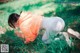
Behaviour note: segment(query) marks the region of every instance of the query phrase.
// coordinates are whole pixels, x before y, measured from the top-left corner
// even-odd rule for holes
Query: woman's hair
[[[10,27],[15,28],[14,23],[16,23],[18,20],[20,16],[20,15],[17,14],[17,13],[13,13],[9,15],[8,24]]]

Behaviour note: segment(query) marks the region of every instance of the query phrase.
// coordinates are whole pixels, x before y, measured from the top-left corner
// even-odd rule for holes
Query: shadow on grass
[[[39,35],[35,41],[31,43],[27,44],[24,44],[24,40],[16,36],[13,30],[11,31],[12,30],[8,30],[4,33],[6,34],[1,34],[0,40],[0,44],[9,44],[10,52],[11,53],[56,53],[54,52],[59,53],[60,52],[65,53],[69,53],[70,52],[70,48],[69,47],[65,41],[66,40],[59,39],[61,40],[52,40],[52,43],[48,45],[44,44],[41,40],[41,34],[39,34]],[[57,38],[58,38],[58,37],[57,36]]]
[[[0,44],[9,44],[10,49],[10,53],[29,53],[36,52],[41,53],[42,51],[40,51],[46,47],[46,45],[39,39],[41,38],[38,38],[33,42],[29,44],[24,44],[24,40],[16,36],[13,30],[11,31],[12,30],[8,30],[4,33],[6,34],[1,34],[0,37],[1,35],[0,40]],[[43,52],[44,52],[45,51],[43,51]]]

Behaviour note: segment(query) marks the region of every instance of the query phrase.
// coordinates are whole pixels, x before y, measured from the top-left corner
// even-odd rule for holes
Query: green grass
[[[6,29],[6,32],[4,34],[0,34],[0,44],[5,43],[10,45],[10,53],[71,53],[71,51],[75,51],[73,52],[77,51],[75,52],[80,53],[79,49],[80,51],[80,49],[76,47],[76,45],[70,48],[66,42],[63,36],[61,35],[54,37],[54,39],[50,41],[52,41],[52,43],[48,45],[44,44],[42,40],[41,41],[41,36],[43,35],[39,34],[39,35],[35,41],[30,43],[31,44],[24,44],[24,40],[20,38],[15,35],[14,30],[10,30],[10,26],[9,28],[7,21],[8,21],[8,18],[10,14],[15,12],[16,13],[20,14],[21,11],[30,11],[34,13],[35,13],[36,10],[41,10],[43,12],[43,16],[49,17],[52,16],[58,16],[62,18],[63,18],[66,23],[66,25],[64,30],[65,32],[70,25],[71,27],[74,22],[80,23],[80,16],[79,12],[80,14],[79,8],[80,10],[80,4],[73,4],[75,5],[70,4],[56,3],[52,1],[54,0],[35,0],[37,1],[31,0],[18,0],[16,1],[11,1],[7,3],[0,4],[0,26],[1,26]],[[80,42],[80,41],[74,39],[72,40],[78,43]],[[55,40],[55,38],[60,38],[57,40]],[[60,1],[62,0],[59,0],[59,3]],[[58,1],[58,0],[55,0],[57,1]],[[36,13],[38,13],[37,11]]]

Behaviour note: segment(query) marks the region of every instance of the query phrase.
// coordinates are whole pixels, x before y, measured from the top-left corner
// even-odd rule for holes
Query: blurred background
[[[65,32],[69,26],[75,26],[76,23],[80,23],[80,1],[78,0],[0,0],[0,44],[9,44],[10,48],[10,53],[80,53],[80,40],[71,38],[71,41],[75,41],[76,44],[73,46],[69,47],[65,40],[66,39],[62,39],[61,36],[54,37],[54,39],[57,38],[59,38],[59,40],[51,40],[54,42],[48,45],[44,44],[41,40],[41,36],[40,36],[33,42],[27,45],[28,44],[24,44],[23,40],[15,35],[14,31],[13,29],[9,27],[7,22],[8,20],[8,16],[12,13],[16,13],[20,14],[21,11],[29,11],[31,12],[40,14],[46,17],[57,16],[58,16],[64,19],[64,20],[66,24],[65,28],[64,29]],[[80,28],[76,29],[79,30],[79,29]],[[40,33],[39,35],[41,35]]]

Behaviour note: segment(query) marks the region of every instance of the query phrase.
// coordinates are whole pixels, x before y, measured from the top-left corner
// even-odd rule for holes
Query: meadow
[[[58,16],[64,19],[66,25],[63,31],[66,31],[69,26],[75,26],[75,23],[80,23],[80,5],[79,1],[73,0],[63,0],[63,3],[62,1],[61,3],[62,0],[11,0],[7,2],[1,2],[0,5],[0,44],[9,44],[10,52],[11,53],[80,53],[80,40],[71,38],[72,41],[75,41],[76,45],[69,47],[67,43],[62,35],[58,35],[55,37],[54,38],[52,41],[52,43],[48,45],[44,44],[42,40],[41,39],[41,35],[43,34],[39,34],[39,35],[35,41],[30,43],[31,44],[24,44],[23,40],[24,42],[24,40],[16,36],[15,32],[14,34],[14,29],[13,29],[9,27],[7,21],[8,23],[8,18],[11,13],[16,13],[20,14],[21,11],[29,11],[31,12],[40,14],[46,17],[57,16]],[[59,40],[55,40],[55,38],[59,38]],[[79,28],[75,28],[79,31],[80,31]],[[76,3],[73,3],[74,2]]]

